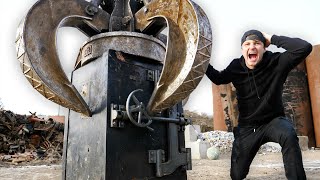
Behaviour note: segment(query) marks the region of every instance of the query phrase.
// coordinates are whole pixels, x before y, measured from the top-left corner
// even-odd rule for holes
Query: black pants
[[[262,145],[267,142],[275,142],[280,144],[282,148],[282,153],[286,177],[290,180],[305,180],[306,178],[305,172],[303,167],[301,151],[299,145],[299,141],[296,133],[291,122],[287,118],[283,117],[274,118],[270,123],[256,127],[239,127],[234,129],[234,133],[235,139],[233,143],[231,162],[231,168],[230,175],[233,180],[239,180],[244,179],[247,175],[252,161],[260,147]]]

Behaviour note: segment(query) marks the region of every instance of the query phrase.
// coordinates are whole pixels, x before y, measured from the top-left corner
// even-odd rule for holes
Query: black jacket
[[[281,53],[277,52],[273,53],[269,51],[265,52],[262,59],[253,70],[247,68],[243,56],[233,60],[227,68],[220,72],[216,70],[209,64],[206,74],[211,81],[216,84],[227,84],[232,82],[236,89],[239,112],[239,125],[248,126],[254,126],[266,123],[279,116],[284,116],[284,109],[282,101],[283,85],[286,80],[288,73],[308,56],[312,50],[312,44],[298,38],[289,38],[289,37],[273,35],[271,39],[271,43],[286,50],[285,52]]]

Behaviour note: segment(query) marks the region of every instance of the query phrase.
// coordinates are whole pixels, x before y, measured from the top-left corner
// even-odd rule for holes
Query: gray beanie
[[[266,40],[262,33],[260,31],[256,30],[250,30],[246,32],[245,32],[241,39],[241,47],[243,43],[247,40],[257,40],[261,41],[264,45],[266,44]]]

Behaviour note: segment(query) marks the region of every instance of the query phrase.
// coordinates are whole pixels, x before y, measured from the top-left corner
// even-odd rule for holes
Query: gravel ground
[[[193,170],[188,171],[188,180],[226,180],[230,179],[229,175],[230,163],[230,153],[225,153],[227,154],[222,154],[218,160],[209,160],[205,159],[199,160],[193,160]],[[281,153],[265,153],[263,154],[258,154],[254,160],[249,173],[247,180],[285,180],[284,170],[283,166]],[[0,169],[0,180],[14,180],[18,179],[31,180],[60,180],[62,174],[61,169],[61,165],[54,165],[48,166],[40,165],[42,166],[2,167]],[[307,151],[303,151],[303,157],[304,165],[307,177],[308,180],[320,180],[320,150],[311,150]]]

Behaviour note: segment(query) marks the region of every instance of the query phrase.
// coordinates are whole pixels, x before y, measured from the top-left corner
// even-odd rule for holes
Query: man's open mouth
[[[257,54],[252,54],[254,53],[250,54],[252,53],[249,54],[249,59],[252,59],[253,60],[257,58]]]

